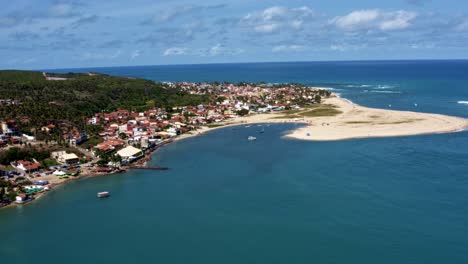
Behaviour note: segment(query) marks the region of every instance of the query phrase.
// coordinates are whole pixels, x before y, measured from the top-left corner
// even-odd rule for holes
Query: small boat
[[[251,125],[246,125],[245,128],[249,128],[250,126]]]
[[[252,136],[249,136],[248,139],[250,141],[252,141],[256,140],[256,137]]]
[[[260,133],[264,133],[265,131],[263,127],[262,126],[262,130],[258,132]]]
[[[109,197],[110,195],[110,193],[106,191],[104,192],[98,192],[97,195],[98,198],[102,198]]]

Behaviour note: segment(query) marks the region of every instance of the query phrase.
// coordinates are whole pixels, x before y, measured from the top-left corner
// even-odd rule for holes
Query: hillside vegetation
[[[41,72],[25,71],[0,71],[0,99],[12,99],[18,101],[20,105],[0,105],[0,118],[6,119],[13,118],[19,120],[22,127],[28,126],[32,127],[46,124],[51,121],[66,120],[76,124],[82,123],[84,118],[101,111],[112,111],[118,108],[140,111],[153,107],[166,107],[201,104],[209,100],[207,96],[192,95],[175,89],[167,89],[164,84],[142,79],[138,79],[123,77],[117,77],[99,74],[95,75],[81,74],[48,74],[49,76],[64,77],[69,79],[60,81],[46,80]]]

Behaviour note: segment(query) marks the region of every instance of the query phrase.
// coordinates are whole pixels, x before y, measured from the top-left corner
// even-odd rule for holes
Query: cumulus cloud
[[[374,30],[388,31],[405,29],[411,26],[411,22],[417,17],[417,14],[413,12],[402,10],[391,12],[385,12],[375,9],[369,9],[367,10],[362,10],[354,11],[344,16],[339,16],[334,18],[329,22],[339,29],[347,31]]]
[[[250,13],[245,16],[240,20],[240,24],[251,29],[256,32],[261,33],[273,33],[279,31],[283,29],[296,30],[302,30],[303,24],[311,20],[315,15],[313,11],[309,7],[305,6],[297,8],[290,8],[279,6],[273,6],[262,11]]]

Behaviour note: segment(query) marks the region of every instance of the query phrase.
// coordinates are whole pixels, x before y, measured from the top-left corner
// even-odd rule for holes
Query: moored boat
[[[256,140],[256,137],[252,136],[249,136],[248,139],[250,141],[252,141]]]
[[[97,195],[98,198],[102,198],[109,197],[110,195],[110,193],[106,191],[104,192],[98,192]]]

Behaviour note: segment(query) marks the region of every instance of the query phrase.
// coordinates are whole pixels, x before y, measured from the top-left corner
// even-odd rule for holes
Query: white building
[[[79,158],[76,154],[72,153],[66,153],[66,151],[56,151],[51,153],[51,157],[55,159],[60,163],[73,164],[75,164],[79,162]]]
[[[128,147],[122,149],[117,152],[117,154],[121,157],[123,161],[127,161],[129,162],[137,159],[141,157],[143,157],[143,151],[140,149],[136,148],[132,146],[128,146]]]

